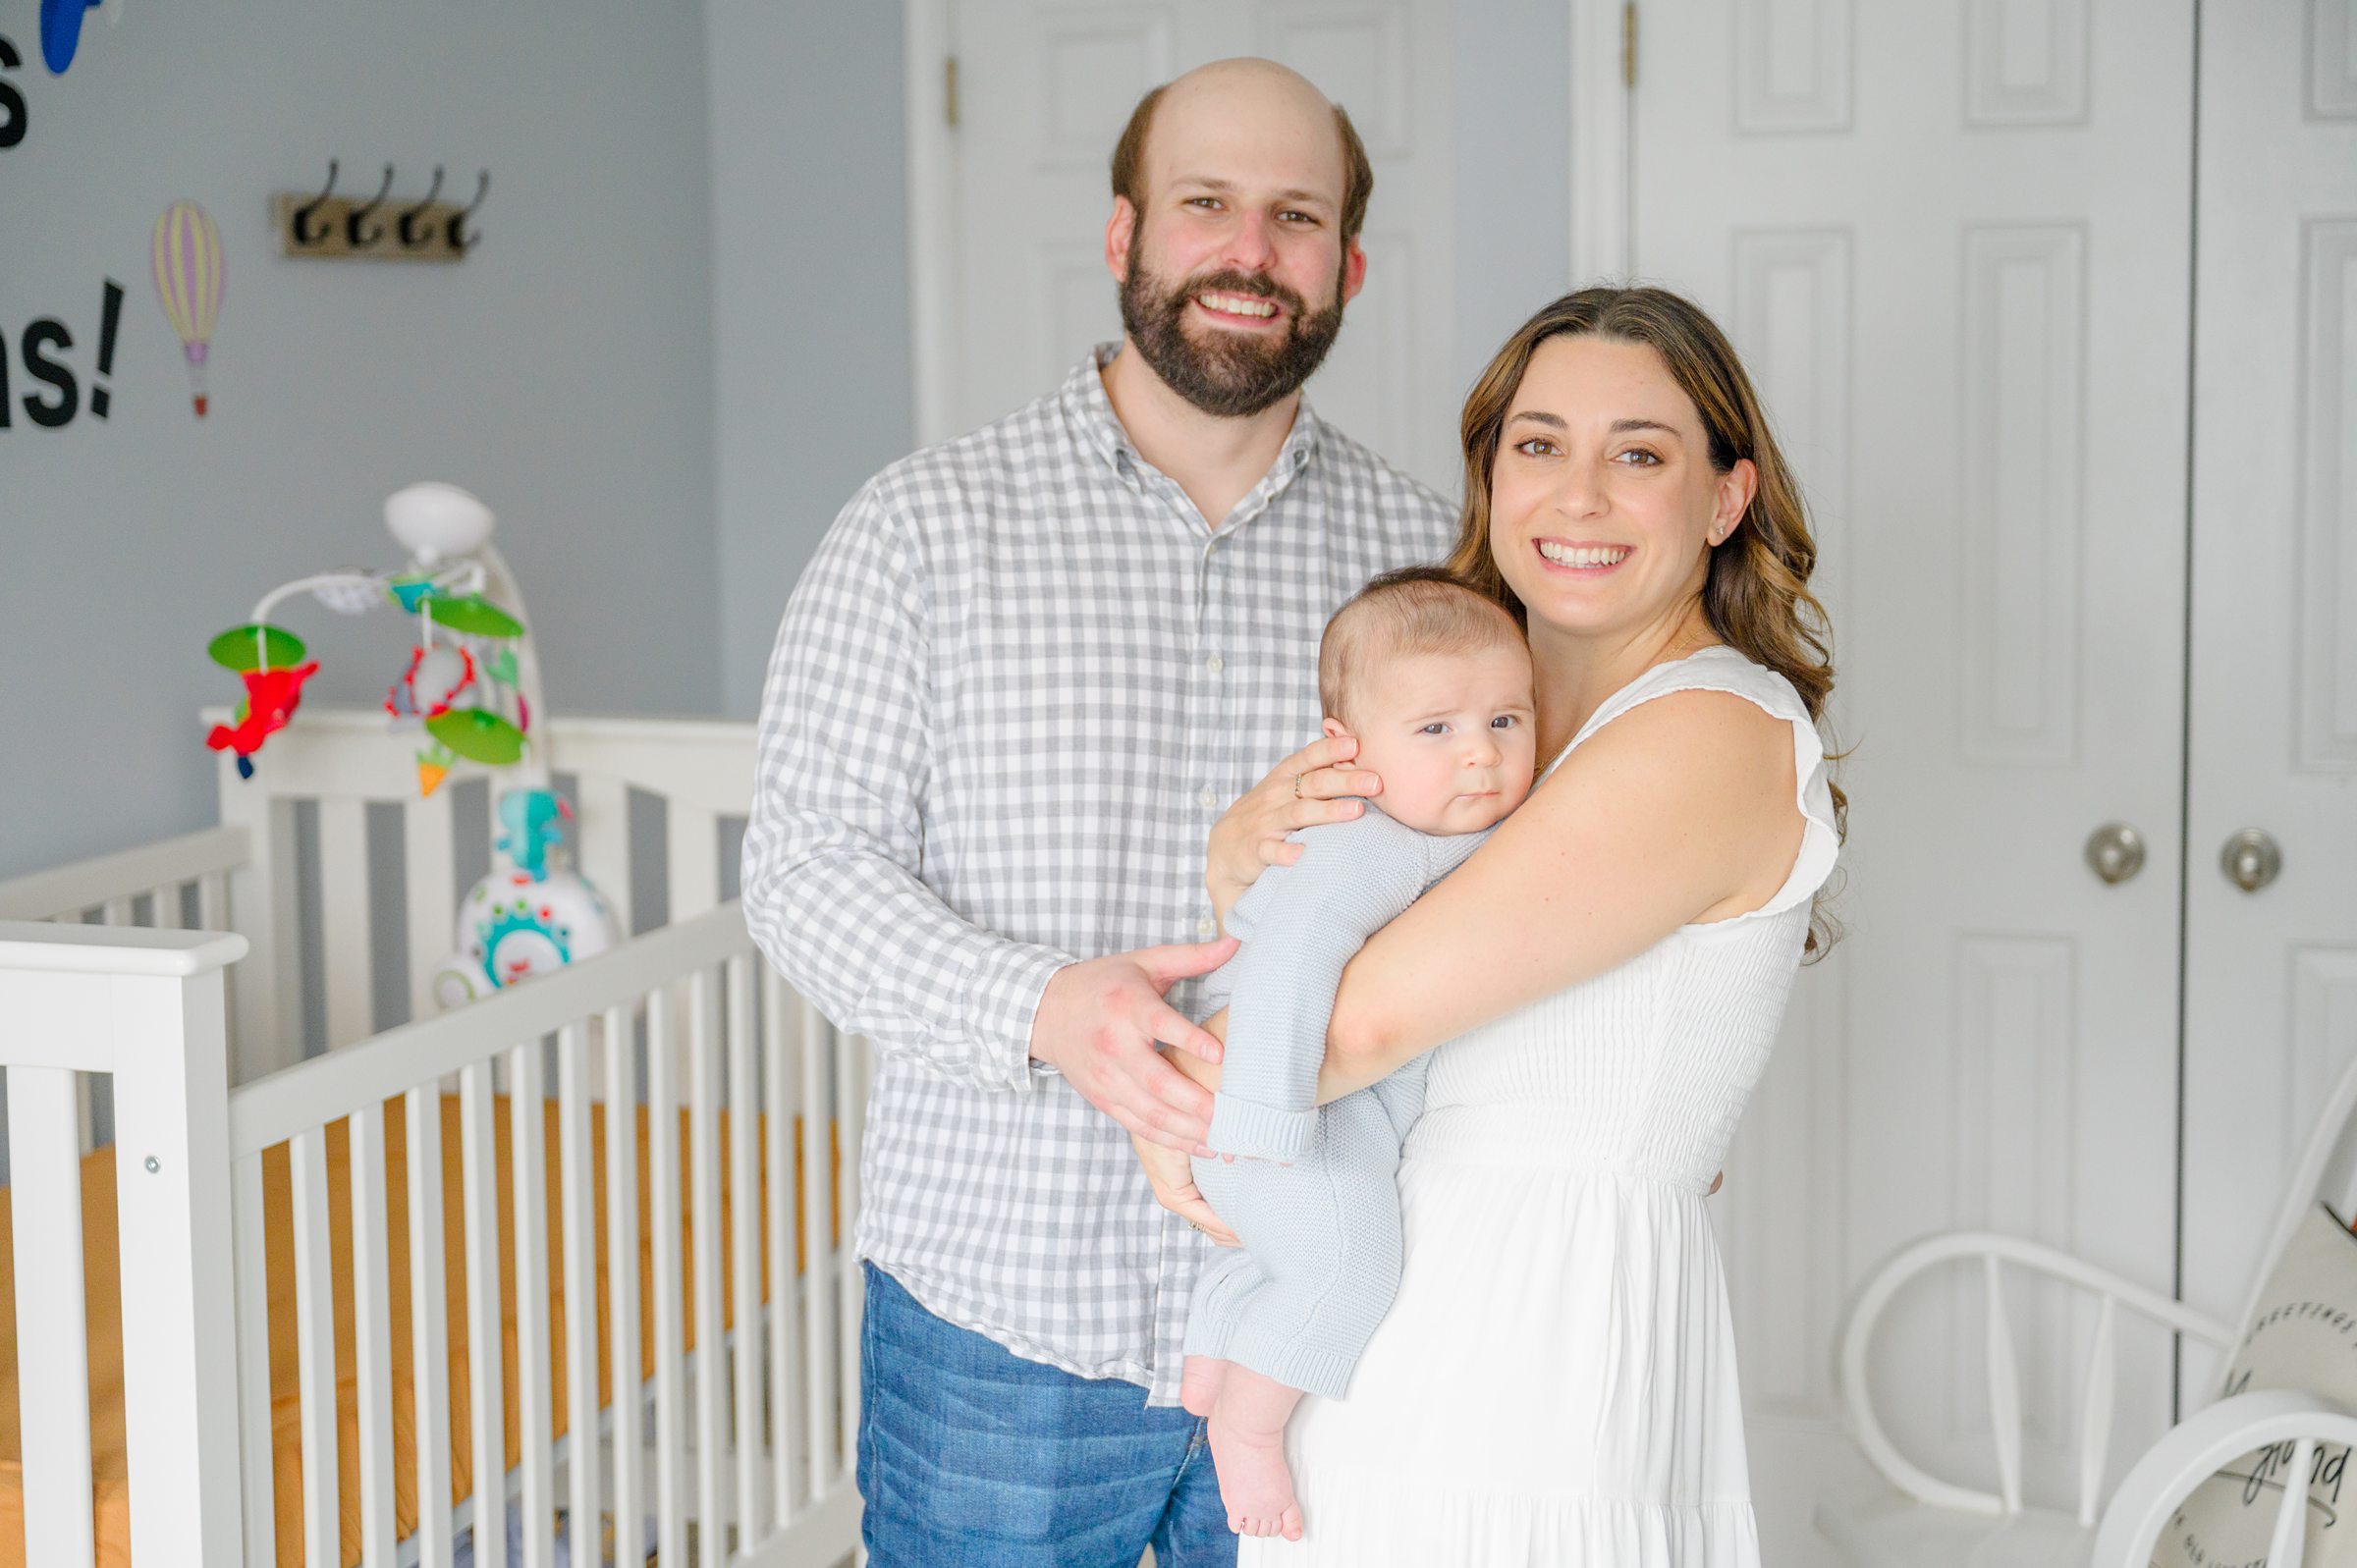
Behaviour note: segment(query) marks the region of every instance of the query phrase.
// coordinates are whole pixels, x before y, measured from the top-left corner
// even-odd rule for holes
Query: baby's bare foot
[[[1229,1364],[1223,1360],[1207,1357],[1189,1356],[1183,1359],[1179,1404],[1191,1415],[1209,1418],[1216,1403]]]
[[[1302,1538],[1302,1518],[1284,1452],[1282,1427],[1273,1432],[1248,1432],[1224,1419],[1216,1409],[1209,1418],[1208,1433],[1223,1501],[1231,1529],[1239,1536],[1274,1537],[1296,1541]]]

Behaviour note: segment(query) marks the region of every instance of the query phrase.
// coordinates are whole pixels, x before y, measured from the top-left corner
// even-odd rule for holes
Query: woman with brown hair
[[[1467,500],[1453,567],[1525,624],[1536,673],[1539,784],[1479,851],[1369,943],[1347,969],[1334,1007],[1321,1098],[1364,1087],[1434,1047],[1426,1112],[1408,1134],[1399,1170],[1406,1241],[1398,1295],[1342,1400],[1309,1399],[1289,1432],[1304,1538],[1244,1541],[1245,1565],[1579,1565],[1583,1568],[1751,1568],[1758,1558],[1723,1274],[1703,1201],[1767,1058],[1797,964],[1830,938],[1815,905],[1837,855],[1843,806],[1816,727],[1833,679],[1804,508],[1736,355],[1703,311],[1658,289],[1588,289],[1555,301],[1507,340],[1469,398],[1462,422]],[[1381,786],[1329,746],[1305,751],[1236,803],[1213,832],[1209,883],[1222,914],[1263,865],[1292,858],[1288,832],[1352,814]],[[1152,1152],[1147,1162],[1167,1206],[1212,1226],[1182,1165]]]

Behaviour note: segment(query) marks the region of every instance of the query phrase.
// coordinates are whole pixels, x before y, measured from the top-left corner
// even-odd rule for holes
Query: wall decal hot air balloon
[[[217,226],[196,202],[177,201],[158,218],[153,233],[153,266],[158,295],[171,325],[183,343],[191,371],[194,412],[201,419],[207,412],[205,365],[223,293],[224,261]]]

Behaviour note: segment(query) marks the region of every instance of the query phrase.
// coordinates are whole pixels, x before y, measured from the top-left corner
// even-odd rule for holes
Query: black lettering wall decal
[[[21,396],[12,395],[9,331],[0,326],[0,431],[10,430],[20,408],[32,425],[53,430],[70,424],[85,406],[91,417],[106,420],[111,414],[112,389],[125,289],[118,281],[102,279],[95,370],[88,377],[86,402],[82,377],[64,355],[76,347],[75,335],[61,319],[44,316],[26,324],[16,342],[16,368],[22,371],[26,389]]]
[[[89,399],[90,413],[97,419],[107,418],[111,403],[111,389],[102,378],[111,377],[124,290],[110,278],[104,285],[102,307],[102,322],[95,377]]]
[[[73,338],[63,323],[51,318],[41,318],[27,325],[22,337],[21,353],[27,378],[52,386],[58,394],[54,400],[45,400],[28,393],[22,402],[26,414],[37,425],[55,429],[70,423],[80,406],[79,386],[70,367],[50,356],[49,351],[72,348]]]
[[[0,152],[13,147],[24,141],[27,127],[27,114],[26,102],[20,90],[0,76]],[[0,72],[18,70],[22,64],[21,56],[7,37],[0,35]]]

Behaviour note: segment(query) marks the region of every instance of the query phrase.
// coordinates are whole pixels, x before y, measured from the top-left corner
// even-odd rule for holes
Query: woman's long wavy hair
[[[1706,621],[1720,640],[1785,677],[1820,723],[1834,684],[1830,624],[1823,607],[1807,587],[1817,557],[1803,497],[1781,453],[1754,389],[1729,342],[1702,309],[1674,293],[1648,287],[1592,287],[1561,297],[1538,311],[1502,346],[1466,399],[1461,421],[1465,486],[1458,541],[1448,564],[1453,573],[1499,602],[1527,626],[1527,612],[1499,569],[1491,545],[1491,481],[1506,419],[1535,351],[1551,338],[1583,336],[1651,347],[1695,407],[1707,434],[1711,465],[1722,474],[1745,459],[1757,469],[1757,488],[1738,529],[1712,552],[1701,599]],[[1821,957],[1839,936],[1821,892],[1813,915],[1807,950]],[[1845,835],[1847,798],[1837,784],[1831,789],[1837,835]]]

